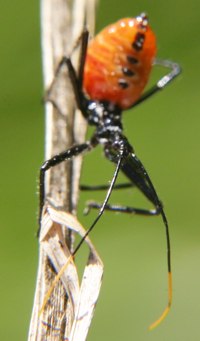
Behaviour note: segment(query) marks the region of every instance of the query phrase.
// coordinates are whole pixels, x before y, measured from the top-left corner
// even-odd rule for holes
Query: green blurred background
[[[198,117],[200,96],[199,87],[200,33],[199,22],[200,4],[199,0],[137,1],[101,0],[97,14],[97,30],[122,17],[134,16],[145,10],[149,15],[151,24],[157,35],[159,56],[179,62],[183,69],[182,75],[164,91],[134,110],[124,114],[124,125],[126,134],[144,163],[164,203],[170,224],[172,251],[174,293],[173,308],[167,318],[158,328],[151,332],[147,331],[148,325],[156,319],[164,308],[167,297],[166,266],[166,250],[164,229],[160,218],[147,218],[106,213],[93,234],[92,238],[105,264],[105,273],[101,294],[88,340],[136,340],[175,341],[200,340],[199,322],[200,318],[200,272],[199,183],[200,164],[199,159],[199,138],[200,114]],[[0,288],[1,300],[1,317],[0,340],[26,340],[31,313],[36,277],[38,246],[35,236],[36,226],[37,197],[36,193],[38,168],[43,160],[44,121],[41,100],[43,92],[42,88],[40,42],[39,1],[13,1],[1,3],[0,57],[0,123],[1,172],[0,179],[1,201],[1,227],[0,250],[1,272]],[[104,160],[102,152],[99,148],[85,158],[82,183],[96,183],[97,172],[94,167],[98,161],[98,183],[105,183],[112,178],[113,166]],[[139,206],[143,206],[147,203],[138,193],[129,191],[113,194],[112,202]],[[81,213],[85,200],[92,197],[98,199],[103,198],[103,193],[92,194],[84,193],[80,201],[80,220],[88,227],[96,213],[84,218]]]

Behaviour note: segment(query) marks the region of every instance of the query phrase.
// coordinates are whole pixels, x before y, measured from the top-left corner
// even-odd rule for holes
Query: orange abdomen
[[[122,109],[128,109],[140,97],[147,82],[148,82],[149,76],[156,53],[156,38],[148,23],[147,17],[143,14],[135,18],[128,18],[122,19],[116,23],[107,27],[100,32],[95,38],[91,40],[88,47],[84,72],[84,90],[91,100],[95,100],[112,102],[117,105]]]

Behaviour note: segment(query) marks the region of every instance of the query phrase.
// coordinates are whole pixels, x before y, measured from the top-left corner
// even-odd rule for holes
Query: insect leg
[[[147,172],[142,163],[135,154],[130,154],[128,158],[126,163],[122,166],[122,170],[128,177],[130,179],[132,178],[135,183],[138,187],[146,196],[150,200],[154,203],[156,210],[159,210],[165,227],[166,240],[167,248],[167,258],[168,280],[168,303],[166,307],[160,317],[152,324],[151,324],[149,328],[152,329],[154,328],[165,318],[169,311],[172,303],[172,285],[171,262],[171,248],[170,243],[169,228],[167,218],[163,209],[162,203],[159,199],[154,186]],[[132,169],[132,174],[131,172]]]
[[[79,145],[76,145],[65,151],[61,153],[56,155],[50,159],[45,161],[41,167],[40,170],[39,184],[40,192],[39,216],[39,225],[41,224],[41,220],[42,210],[44,205],[45,199],[45,175],[46,171],[55,166],[66,160],[70,160],[73,157],[77,156],[82,153],[88,151],[94,147],[90,141]]]
[[[73,89],[76,101],[77,106],[82,112],[85,118],[87,118],[87,116],[84,109],[84,96],[82,90],[83,74],[88,42],[88,36],[89,34],[86,28],[84,30],[81,37],[81,52],[79,64],[78,77],[77,75],[73,65],[70,57],[66,56],[63,56],[58,65],[55,72],[54,78],[51,84],[46,93],[45,98],[46,101],[50,101],[53,105],[55,107],[60,111],[57,105],[53,99],[51,99],[51,93],[53,89],[55,83],[59,76],[61,70],[64,65],[67,67],[68,71],[69,78],[71,82]]]
[[[126,206],[112,205],[108,204],[105,206],[105,210],[113,211],[118,212],[124,213],[144,215],[148,216],[152,216],[161,214],[161,209],[162,205],[154,191],[152,191],[152,187],[147,183],[146,179],[141,171],[141,165],[140,167],[133,162],[133,154],[130,153],[128,157],[123,160],[123,164],[121,170],[132,183],[124,184],[116,184],[114,188],[118,186],[121,188],[131,187],[137,187],[146,197],[149,200],[153,203],[155,209],[144,209]],[[90,200],[87,204],[85,211],[86,214],[89,213],[90,209],[99,209],[102,204]],[[108,154],[111,161],[115,161],[112,158],[112,154]],[[98,190],[98,185],[97,188]]]
[[[105,185],[80,185],[80,190],[87,191],[93,191],[104,190],[108,190],[110,186],[109,183],[107,186],[107,184]],[[115,184],[115,187],[114,185],[113,190],[124,189],[132,187],[134,187],[134,184],[132,183],[123,183],[119,184]]]
[[[141,103],[147,99],[161,90],[172,81],[181,73],[181,69],[180,65],[174,62],[168,60],[156,59],[154,63],[154,65],[158,65],[163,67],[171,69],[171,71],[158,80],[156,84],[154,85],[141,96],[131,107],[134,107]]]
[[[169,231],[168,222],[165,213],[163,209],[163,206],[158,196],[154,186],[147,172],[142,163],[137,157],[135,154],[129,154],[129,155],[126,160],[123,164],[121,168],[122,172],[131,180],[135,183],[135,184],[142,192],[154,205],[156,210],[161,214],[163,222],[165,227],[166,233],[167,246],[168,258],[168,271],[171,272],[170,250],[170,246]]]
[[[49,88],[46,93],[45,98],[46,101],[50,101],[54,106],[54,107],[58,107],[57,106],[54,100],[52,100],[50,96],[53,89],[54,85],[56,81],[59,76],[60,71],[64,65],[66,65],[71,83],[74,93],[76,101],[77,107],[82,111],[83,115],[87,118],[87,116],[83,107],[83,99],[84,97],[82,92],[80,83],[75,70],[72,63],[70,58],[65,56],[64,56],[59,63],[56,70],[54,78]],[[60,112],[59,108],[58,109]]]
[[[114,205],[107,204],[105,208],[106,211],[110,211],[124,213],[134,214],[148,216],[153,216],[158,215],[160,214],[160,210],[156,208],[151,210],[138,208],[126,206]],[[101,203],[98,203],[93,201],[89,201],[88,203],[87,201],[87,206],[85,210],[84,211],[85,213],[89,213],[90,209],[98,209],[101,207]]]
[[[142,163],[135,154],[129,152],[129,155],[124,158],[120,168],[122,172],[126,175],[128,179],[132,181],[145,196],[152,202],[155,207],[155,210],[146,210],[127,207],[121,207],[111,206],[106,203],[104,206],[104,210],[110,209],[116,211],[147,215],[154,215],[161,214],[165,229],[167,249],[167,258],[168,280],[168,303],[166,307],[160,317],[152,325],[151,323],[150,329],[155,328],[165,317],[168,313],[170,309],[172,301],[172,286],[171,263],[171,251],[168,222],[161,202],[158,197],[157,193],[151,180],[147,172]],[[89,207],[96,208],[100,208],[101,206],[100,204],[92,203]],[[114,158],[110,152],[110,155],[106,155],[114,162]]]
[[[88,28],[84,28],[81,38],[81,53],[79,63],[78,76],[80,89],[82,89],[83,77],[85,62],[87,50],[88,43],[89,33],[87,29]]]
[[[101,217],[104,211],[109,199],[115,184],[119,171],[121,167],[122,162],[124,157],[124,150],[121,150],[120,156],[119,156],[114,174],[111,182],[109,187],[104,201],[100,208],[98,215],[84,236],[78,244],[75,249],[72,255],[74,256],[77,252],[83,243],[85,239],[89,234],[92,230],[98,221]]]

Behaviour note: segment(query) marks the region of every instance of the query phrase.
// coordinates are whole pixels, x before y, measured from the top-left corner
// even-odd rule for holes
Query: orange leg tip
[[[73,255],[71,255],[61,269],[55,277],[55,278],[51,286],[45,295],[42,306],[41,307],[39,311],[39,316],[41,315],[51,295],[53,291],[53,290],[60,279],[62,275],[68,266],[71,261],[73,261]]]
[[[154,322],[150,325],[148,329],[151,330],[152,330],[158,326],[165,318],[169,312],[171,307],[172,301],[172,273],[170,272],[168,272],[168,304],[167,306],[160,317]]]
[[[165,310],[163,312],[161,316],[154,322],[150,325],[148,329],[151,330],[152,330],[158,326],[165,318],[169,312],[170,308],[170,306],[167,306]]]

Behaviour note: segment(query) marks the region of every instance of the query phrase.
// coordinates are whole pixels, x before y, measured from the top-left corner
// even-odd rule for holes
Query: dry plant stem
[[[42,49],[43,55],[44,89],[47,90],[53,81],[56,67],[63,56],[72,54],[73,47],[80,36],[83,29],[84,23],[88,26],[90,33],[93,33],[95,13],[96,0],[41,0]],[[66,340],[67,335],[69,335],[73,324],[74,312],[74,304],[72,299],[66,296],[66,289],[61,280],[56,286],[50,298],[49,303],[39,317],[39,311],[43,303],[45,295],[52,283],[58,270],[55,265],[53,267],[41,243],[39,254],[39,262],[36,289],[33,309],[29,333],[29,340]],[[75,108],[74,97],[72,90],[71,85],[67,76],[67,70],[63,68],[52,90],[51,96],[57,107],[53,105],[49,102],[45,103],[46,119],[46,141],[45,160],[60,152],[65,150],[74,144],[83,142],[85,138],[86,124],[81,115]],[[70,212],[75,213],[78,197],[79,182],[81,165],[81,158],[77,157],[71,162],[63,163],[49,170],[45,180],[45,189],[49,202],[53,203],[54,207]],[[72,248],[72,241],[71,232],[64,227],[57,230],[56,224],[54,224],[54,230],[49,239],[50,241],[63,239],[70,251]],[[77,48],[72,57],[73,63],[77,68],[79,50]],[[66,257],[68,252],[66,247],[64,247],[64,253]],[[44,231],[41,230],[41,234],[45,235]]]

